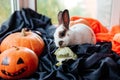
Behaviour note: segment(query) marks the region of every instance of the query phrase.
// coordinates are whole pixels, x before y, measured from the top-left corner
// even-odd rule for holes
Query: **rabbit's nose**
[[[62,46],[63,42],[64,41],[59,41],[59,46]]]

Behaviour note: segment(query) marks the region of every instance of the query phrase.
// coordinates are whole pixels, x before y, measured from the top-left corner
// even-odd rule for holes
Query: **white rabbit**
[[[93,31],[89,26],[82,23],[76,24],[70,27],[69,26],[70,21],[69,12],[66,8],[63,12],[61,10],[58,14],[58,19],[59,25],[57,29],[55,31],[54,36],[54,40],[57,47],[63,47],[67,46],[80,44],[87,43],[94,44],[96,43],[96,39],[95,35]]]

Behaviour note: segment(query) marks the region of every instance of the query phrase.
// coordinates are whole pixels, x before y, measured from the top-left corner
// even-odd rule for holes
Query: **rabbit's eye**
[[[61,38],[65,36],[66,32],[67,31],[61,31],[59,34],[60,39]]]

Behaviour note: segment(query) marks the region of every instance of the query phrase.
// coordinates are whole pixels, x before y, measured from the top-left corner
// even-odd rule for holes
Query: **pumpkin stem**
[[[21,34],[22,32],[22,36],[26,36],[27,34],[26,33],[26,29],[24,29],[26,28],[22,29]]]
[[[17,49],[15,50],[19,50],[20,49],[16,46],[11,46]]]

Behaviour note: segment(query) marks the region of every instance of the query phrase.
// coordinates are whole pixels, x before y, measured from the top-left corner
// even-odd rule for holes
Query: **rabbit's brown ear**
[[[69,30],[69,21],[70,23],[69,11],[66,9],[65,9],[62,14],[63,24],[67,30],[68,28]]]
[[[58,16],[58,22],[60,26],[63,22],[62,19],[62,11],[59,11]]]

